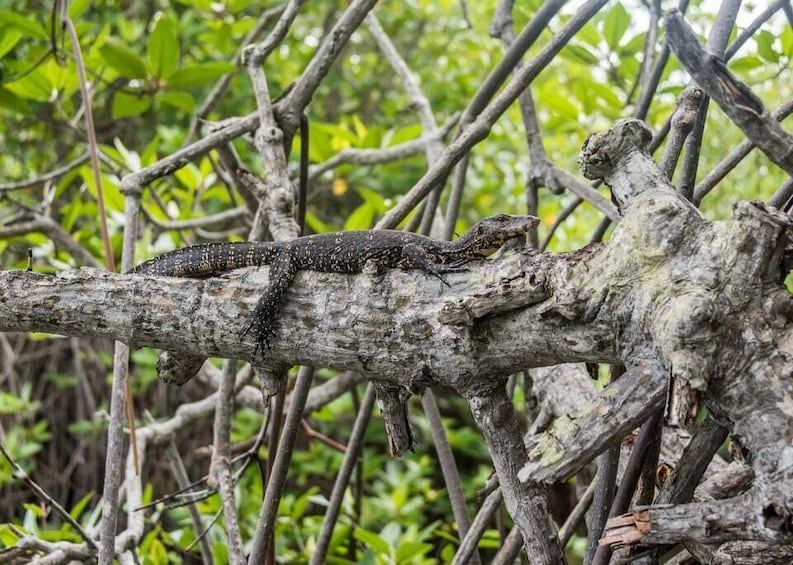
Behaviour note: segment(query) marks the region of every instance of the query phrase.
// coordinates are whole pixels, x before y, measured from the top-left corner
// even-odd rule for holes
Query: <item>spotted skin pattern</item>
[[[174,250],[147,261],[134,268],[130,273],[157,276],[192,277],[206,277],[245,267],[271,265],[270,283],[257,304],[253,317],[241,334],[253,333],[256,337],[256,352],[269,345],[269,339],[274,336],[273,322],[283,298],[299,270],[352,274],[361,272],[369,261],[378,268],[418,269],[433,275],[448,286],[444,274],[465,269],[466,263],[482,260],[496,251],[508,240],[523,236],[539,224],[539,219],[532,216],[515,216],[501,214],[481,220],[454,242],[435,240],[418,234],[394,230],[370,230],[338,232],[306,236],[283,242],[223,242],[202,244]]]

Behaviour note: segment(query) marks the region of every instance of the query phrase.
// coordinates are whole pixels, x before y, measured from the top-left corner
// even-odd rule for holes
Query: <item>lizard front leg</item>
[[[256,346],[254,352],[254,359],[263,348],[269,348],[269,339],[275,335],[273,321],[278,312],[283,297],[293,281],[298,271],[297,263],[289,251],[280,251],[272,261],[268,286],[258,301],[251,320],[241,333],[240,339],[250,332],[254,333],[256,340]]]
[[[449,283],[443,275],[450,272],[456,272],[462,270],[462,262],[458,261],[446,265],[437,263],[432,260],[432,256],[422,247],[416,244],[411,243],[402,246],[403,263],[406,268],[413,268],[421,270],[434,276],[440,280],[445,286],[450,287]]]

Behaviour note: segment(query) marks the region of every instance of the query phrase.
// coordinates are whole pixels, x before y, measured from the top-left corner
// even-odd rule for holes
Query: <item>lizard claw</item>
[[[449,283],[445,277],[441,273],[435,272],[436,273],[432,273],[435,277],[439,279],[447,288],[451,288],[450,284]]]
[[[255,334],[256,338],[253,358],[256,359],[258,357],[259,353],[265,350],[270,350],[270,338],[275,336],[275,330],[269,325],[265,325],[253,320],[239,333],[239,339],[241,340],[247,335],[252,332]]]

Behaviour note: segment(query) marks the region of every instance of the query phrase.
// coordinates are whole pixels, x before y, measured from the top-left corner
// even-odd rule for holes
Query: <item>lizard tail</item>
[[[195,245],[171,251],[144,262],[132,269],[131,273],[159,276],[188,277],[198,277],[211,276],[239,268],[262,265],[270,262],[275,254],[275,250],[271,244],[263,242],[220,242]]]

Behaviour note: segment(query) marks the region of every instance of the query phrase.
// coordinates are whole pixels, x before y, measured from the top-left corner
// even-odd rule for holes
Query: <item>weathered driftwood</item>
[[[276,368],[297,363],[355,370],[388,388],[415,391],[430,383],[449,386],[467,398],[492,454],[507,507],[538,563],[560,563],[563,559],[546,512],[545,492],[536,482],[567,478],[662,406],[670,374],[701,390],[708,409],[749,451],[757,478],[751,490],[739,498],[639,510],[619,522],[630,530],[623,539],[640,543],[717,542],[739,539],[791,543],[789,514],[793,426],[793,401],[790,397],[791,299],[781,282],[786,274],[783,258],[789,223],[787,216],[754,203],[738,203],[732,221],[708,222],[668,184],[645,150],[650,134],[640,122],[626,120],[605,134],[590,138],[582,153],[581,164],[588,177],[604,177],[624,215],[609,243],[566,254],[516,253],[451,276],[451,289],[424,273],[393,271],[381,276],[368,273],[352,276],[303,272],[289,291],[271,351],[256,363]],[[0,331],[35,331],[112,337],[137,346],[154,346],[175,352],[252,359],[253,343],[237,339],[268,276],[266,268],[203,281],[113,275],[88,269],[50,276],[24,272],[0,272]],[[583,416],[559,418],[527,454],[512,407],[504,392],[505,375],[527,367],[582,361],[626,364],[627,374],[599,394]]]

